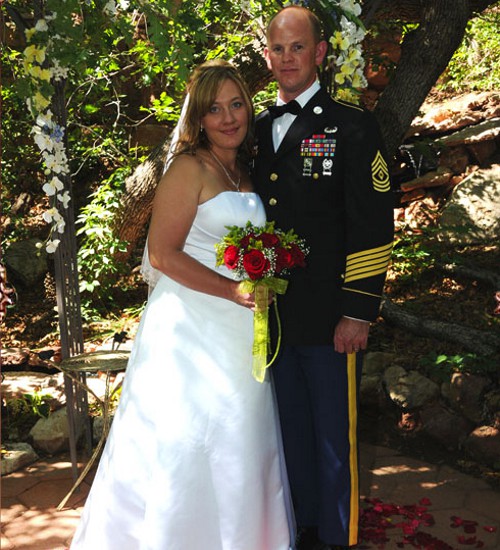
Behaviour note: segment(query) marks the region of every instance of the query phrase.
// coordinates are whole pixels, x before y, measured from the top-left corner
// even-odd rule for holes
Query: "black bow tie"
[[[298,115],[302,109],[300,105],[295,99],[285,104],[278,106],[274,105],[267,108],[269,112],[272,120],[281,116],[286,113],[290,113],[296,115]]]

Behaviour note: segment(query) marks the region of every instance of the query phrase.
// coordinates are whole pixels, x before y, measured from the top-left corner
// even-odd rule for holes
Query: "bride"
[[[275,408],[270,380],[259,383],[251,376],[254,294],[241,294],[231,273],[224,266],[216,267],[214,245],[226,234],[228,225],[264,224],[264,208],[252,187],[246,168],[251,152],[254,114],[251,99],[244,81],[232,65],[221,60],[204,63],[195,70],[189,85],[189,99],[172,161],[157,188],[150,227],[148,248],[151,265],[162,273],[151,295],[136,336],[117,413],[72,545],[70,550],[288,550],[293,536],[289,514],[287,481],[283,471]]]

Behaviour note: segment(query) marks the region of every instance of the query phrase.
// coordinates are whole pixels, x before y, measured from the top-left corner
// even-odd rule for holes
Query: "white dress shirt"
[[[297,116],[291,113],[286,113],[281,116],[273,120],[272,130],[274,149],[276,151],[281,143],[288,130]],[[320,83],[316,79],[311,86],[296,98],[295,99],[300,105],[303,108],[308,102],[320,89]],[[278,95],[276,106],[284,105],[287,102],[283,101]]]

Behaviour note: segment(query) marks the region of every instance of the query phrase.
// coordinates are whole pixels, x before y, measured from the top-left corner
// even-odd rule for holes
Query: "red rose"
[[[283,269],[292,267],[292,254],[286,249],[281,247],[276,249],[276,273],[279,274]]]
[[[237,265],[239,249],[235,245],[230,245],[225,249],[224,254],[224,263],[228,269],[234,269]]]
[[[255,280],[262,278],[265,272],[269,269],[270,265],[269,261],[264,255],[261,251],[254,249],[244,254],[243,259],[243,266],[248,275],[250,279]]]
[[[263,233],[259,236],[258,240],[260,240],[266,248],[271,248],[275,246],[279,243],[279,239],[276,235],[268,233]]]
[[[301,249],[294,243],[293,242],[290,246],[290,251],[292,259],[292,265],[291,267],[299,266],[300,267],[306,267],[305,256]]]
[[[240,242],[240,246],[244,249],[248,248],[251,239],[255,238],[255,234],[252,232],[242,238]]]

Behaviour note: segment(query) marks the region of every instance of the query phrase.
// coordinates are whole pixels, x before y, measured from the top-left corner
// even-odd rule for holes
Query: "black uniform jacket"
[[[268,220],[275,220],[277,228],[285,230],[294,229],[299,236],[305,238],[310,251],[305,269],[297,268],[291,273],[287,293],[278,300],[284,343],[296,345],[331,345],[335,326],[342,315],[372,321],[377,317],[393,240],[393,204],[388,167],[378,126],[372,114],[356,106],[333,100],[326,91],[320,90],[311,99],[294,121],[278,150],[274,152],[272,137],[272,122],[267,110],[258,116],[256,129],[257,153],[253,170],[253,182],[265,205]]]

